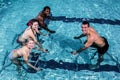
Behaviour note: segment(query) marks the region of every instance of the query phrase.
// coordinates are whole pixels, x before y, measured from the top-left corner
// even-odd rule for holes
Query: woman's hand
[[[38,71],[42,70],[42,68],[35,68],[36,71]]]
[[[49,36],[51,34],[41,34],[44,36]]]
[[[76,49],[75,51],[71,52],[71,54],[76,55],[77,53]]]
[[[48,52],[48,49],[44,49],[43,47],[42,51],[44,52]]]

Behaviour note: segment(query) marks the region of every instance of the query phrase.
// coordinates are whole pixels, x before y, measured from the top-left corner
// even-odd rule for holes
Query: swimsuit
[[[13,50],[9,55],[9,59],[11,60],[15,59],[14,54],[15,54]]]
[[[103,55],[104,54],[106,53],[109,47],[109,46],[108,42],[106,38],[102,37],[104,39],[105,45],[102,47],[100,47],[96,45],[93,43],[94,44],[90,47],[94,47],[97,48],[98,53]]]
[[[109,46],[108,42],[106,38],[102,37],[104,39],[105,45],[102,47],[98,47],[97,49],[99,54],[105,54],[107,51],[109,47]]]
[[[19,55],[13,50],[8,56],[10,60],[17,59],[18,58],[22,58],[17,56]]]
[[[21,36],[19,36],[18,41],[20,43],[25,43],[26,39],[25,39]]]

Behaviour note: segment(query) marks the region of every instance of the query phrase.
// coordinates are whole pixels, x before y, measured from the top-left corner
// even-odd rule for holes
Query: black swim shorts
[[[105,54],[107,51],[109,47],[109,46],[108,42],[106,38],[102,37],[103,38],[105,42],[105,46],[101,47],[97,47],[98,53],[101,54]]]

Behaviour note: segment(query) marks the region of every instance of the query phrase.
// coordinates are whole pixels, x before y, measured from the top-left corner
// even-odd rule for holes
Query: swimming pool
[[[112,80],[120,80],[120,74],[117,68],[115,63],[106,53],[105,58],[105,59],[100,68],[96,70],[92,70],[88,69],[86,64],[90,63],[94,63],[96,61],[90,61],[89,59],[94,51],[90,49],[87,50],[83,52],[78,56],[74,56],[70,54],[71,51],[77,49],[81,46],[82,46],[81,42],[78,40],[74,40],[73,37],[77,35],[81,34],[80,25],[81,27],[81,20],[87,19],[90,23],[92,27],[96,29],[96,30],[100,35],[105,37],[108,39],[110,46],[108,53],[116,57],[118,57],[118,61],[120,61],[120,58],[117,56],[120,56],[120,52],[119,48],[120,41],[119,37],[120,37],[119,33],[120,33],[120,4],[119,0],[103,0],[99,1],[93,0],[53,0],[52,1],[48,0],[18,0],[20,1],[12,0],[1,0],[0,7],[0,55],[1,53],[0,60],[0,67],[2,67],[3,58],[4,58],[6,51],[10,51],[18,44],[12,44],[14,39],[15,35],[20,33],[27,27],[26,24],[28,20],[35,17],[42,8],[47,5],[51,7],[51,10],[52,14],[55,18],[55,20],[51,21],[49,25],[50,30],[51,29],[56,30],[56,33],[51,35],[50,37],[46,37],[42,36],[43,40],[45,41],[43,44],[44,47],[49,49],[50,52],[46,54],[42,53],[40,59],[48,64],[46,65],[48,66],[40,64],[44,67],[44,70],[36,73],[26,73],[24,70],[21,75],[16,72],[14,64],[6,68],[8,69],[3,70],[1,74],[0,75],[0,80],[19,80],[17,79],[26,80]],[[76,63],[77,62],[79,67],[78,69],[75,67]],[[82,41],[86,40],[83,37]],[[62,62],[64,63],[59,63]]]

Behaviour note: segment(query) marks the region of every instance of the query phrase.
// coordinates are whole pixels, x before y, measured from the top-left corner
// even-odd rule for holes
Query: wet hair
[[[88,24],[88,28],[90,25],[88,21],[83,21],[82,23],[83,25]]]
[[[47,9],[51,10],[49,6],[45,6],[43,9],[44,12],[46,9]]]
[[[39,25],[39,21],[36,19],[32,19],[28,21],[26,25],[28,26],[32,26],[34,22],[38,22]]]
[[[24,45],[26,45],[30,40],[34,41],[33,38],[30,37],[26,39],[25,40],[23,44]]]

